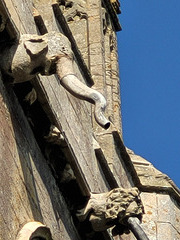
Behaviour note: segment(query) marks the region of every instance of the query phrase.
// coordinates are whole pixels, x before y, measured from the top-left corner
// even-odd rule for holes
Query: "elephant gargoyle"
[[[91,103],[95,104],[95,110],[94,112],[95,118],[98,124],[106,129],[110,127],[110,122],[106,119],[104,115],[104,111],[106,106],[106,101],[103,95],[97,91],[89,87],[80,81],[76,75],[73,66],[73,54],[70,43],[67,37],[60,33],[54,32],[50,32],[41,36],[37,35],[25,34],[21,35],[19,40],[9,47],[5,48],[0,54],[0,67],[3,72],[8,75],[12,77],[13,83],[17,83],[32,80],[37,74],[46,75],[57,74],[60,80],[61,85],[69,92],[76,97],[87,101]]]

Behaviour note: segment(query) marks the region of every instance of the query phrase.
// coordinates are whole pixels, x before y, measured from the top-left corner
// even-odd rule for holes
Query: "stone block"
[[[178,205],[177,204],[174,200],[175,215],[175,228],[180,234],[180,206]],[[180,236],[179,237],[180,239]]]
[[[172,201],[170,196],[169,195],[161,194],[157,194],[158,213],[158,219],[156,219],[160,222],[168,223],[168,222],[172,224],[173,226],[175,223],[175,214],[174,203]]]
[[[89,42],[90,44],[93,43],[101,42],[102,40],[102,36],[100,31],[101,27],[101,22],[99,17],[90,17],[88,20],[89,26],[88,24],[89,30]]]
[[[142,192],[141,195],[141,199],[143,203],[145,213],[143,216],[142,222],[142,226],[143,228],[150,240],[156,240],[156,234],[157,228],[156,224],[158,212],[157,211],[156,193],[148,193]]]
[[[96,16],[100,15],[100,12],[99,7],[95,4],[90,4],[90,7],[87,12],[88,12],[88,16],[90,17],[91,16]]]
[[[95,65],[95,64],[91,62],[91,74],[94,75],[104,76],[104,69],[102,65],[103,64],[99,64]]]
[[[103,52],[102,45],[101,43],[94,43],[90,45],[89,48],[90,52],[90,56],[93,55],[98,55],[98,57],[101,53],[101,56]]]
[[[113,148],[107,148],[107,146],[112,146],[113,142],[113,139],[111,134],[110,133],[108,134],[100,134],[96,136],[98,141],[98,142],[103,150],[104,150],[104,154],[107,160],[108,164],[113,164],[113,160],[114,150]]]
[[[94,54],[90,55],[90,62],[94,64],[98,64],[98,65],[103,63],[103,59],[102,55],[101,55],[97,53],[98,54]]]
[[[141,195],[141,199],[143,203],[145,212],[144,218],[148,219],[149,220],[151,219],[155,221],[156,219],[157,221],[157,213],[158,215],[157,208],[157,194],[155,193],[150,193],[142,192]]]
[[[106,112],[107,112],[109,117],[110,115],[112,119],[113,117],[113,110],[111,109],[113,109],[112,105],[113,107],[112,98],[112,87],[108,85],[107,86],[107,90],[106,94],[107,104]],[[113,119],[112,120],[113,122]]]
[[[176,240],[180,239],[180,238],[176,238],[177,234],[176,236],[176,232],[175,230],[170,223],[159,223],[161,222],[157,223],[157,240]]]
[[[94,81],[94,85],[93,88],[97,90],[98,91],[99,91],[103,94],[104,94],[104,90],[103,92],[104,88],[104,76],[92,75],[93,81]]]
[[[99,9],[99,8],[101,5],[101,1],[99,0],[92,0],[88,1],[90,7],[94,6],[95,7]]]
[[[118,102],[119,103],[120,102],[120,98],[119,94],[115,93],[113,93],[113,100],[114,102]]]

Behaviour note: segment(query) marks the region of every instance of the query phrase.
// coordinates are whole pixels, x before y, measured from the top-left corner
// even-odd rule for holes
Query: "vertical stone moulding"
[[[48,227],[39,222],[30,222],[26,224],[25,224],[21,230],[20,230],[16,239],[17,240],[53,240],[52,237],[50,230]]]

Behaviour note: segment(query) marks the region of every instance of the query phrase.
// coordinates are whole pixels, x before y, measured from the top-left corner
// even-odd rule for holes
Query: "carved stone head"
[[[120,188],[116,188],[107,193],[92,194],[87,206],[83,209],[77,215],[80,221],[84,221],[88,215],[88,212],[90,215],[89,220],[91,223],[94,231],[103,231],[109,228],[118,224],[126,225],[127,218],[132,217],[136,217],[141,218],[143,211],[143,207],[140,199],[139,192],[138,188],[124,189]]]
[[[55,32],[51,32],[41,36],[37,35],[25,34],[21,35],[19,40],[15,43],[6,51],[8,49],[4,49],[4,52],[0,54],[1,55],[0,66],[6,73],[14,78],[14,82],[22,82],[31,80],[37,73],[41,73],[43,75],[48,75],[52,74],[56,72],[56,58],[60,56],[67,56],[71,59],[73,56],[70,43],[69,41],[63,34]]]

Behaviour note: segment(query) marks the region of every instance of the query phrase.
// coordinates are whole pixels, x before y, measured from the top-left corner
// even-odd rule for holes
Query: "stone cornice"
[[[123,142],[121,136],[120,132],[116,129],[115,128],[112,132],[116,143],[120,149],[122,158],[126,166],[132,177],[133,181],[135,185],[140,191],[145,192],[154,192],[167,194],[174,198],[179,204],[180,200],[180,190],[172,180],[165,174],[156,169],[150,162],[138,155],[137,155],[131,150],[125,147]]]
[[[180,190],[170,178],[165,174],[156,169],[150,162],[140,156],[136,155],[132,150],[126,149],[129,156],[134,166],[138,176],[140,182],[140,186],[138,186],[142,191],[146,191],[153,192],[151,191],[159,192],[163,192],[168,194],[178,201],[179,203],[180,199]]]

